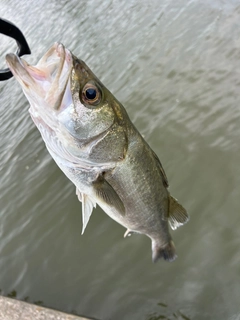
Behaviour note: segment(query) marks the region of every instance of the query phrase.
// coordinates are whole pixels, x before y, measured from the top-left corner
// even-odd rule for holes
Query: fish
[[[7,64],[21,87],[30,104],[29,111],[32,119],[39,131],[49,153],[62,171],[76,187],[76,194],[82,205],[82,235],[94,209],[98,204],[107,215],[121,225],[126,228],[124,238],[134,233],[143,234],[150,238],[152,251],[152,261],[155,262],[162,258],[167,261],[173,261],[177,256],[175,246],[169,230],[169,226],[174,230],[186,223],[189,219],[187,211],[175,198],[170,195],[168,180],[159,158],[144,139],[131,121],[126,110],[123,106],[95,75],[88,66],[60,43],[55,43],[43,56],[35,66],[30,65],[23,59],[12,53],[6,55]]]

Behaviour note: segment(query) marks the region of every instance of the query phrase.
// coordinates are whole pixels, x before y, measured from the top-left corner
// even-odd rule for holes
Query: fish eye
[[[101,100],[101,93],[97,86],[91,83],[87,83],[84,87],[82,91],[82,99],[86,104],[95,106],[99,104]]]
[[[88,88],[85,92],[86,96],[88,100],[94,100],[96,98],[97,94],[96,89],[92,88]]]

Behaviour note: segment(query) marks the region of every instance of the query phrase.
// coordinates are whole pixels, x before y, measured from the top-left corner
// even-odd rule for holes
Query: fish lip
[[[5,58],[8,66],[11,71],[13,74],[21,84],[23,86],[29,87],[28,86],[27,80],[31,82],[32,82],[32,79],[26,68],[26,65],[24,65],[23,59],[22,59],[17,55],[13,53],[8,53]],[[22,74],[22,76],[19,75]]]
[[[50,103],[54,98],[55,102],[53,105],[53,109],[58,110],[60,108],[62,101],[68,82],[69,81],[73,66],[73,61],[72,54],[69,50],[65,48],[63,44],[61,43],[56,42],[42,58],[39,62],[38,64],[40,65],[44,64],[46,60],[50,57],[56,53],[54,52],[56,52],[59,58],[58,66],[56,71],[56,75],[51,85],[51,87],[47,94],[46,99],[47,102],[50,98]],[[65,62],[67,63],[68,67],[68,71],[64,73],[64,68]],[[63,82],[62,80],[63,77]]]
[[[17,79],[28,98],[31,98],[31,96],[36,95],[47,104],[51,105],[54,110],[58,110],[60,108],[61,104],[71,71],[72,71],[73,63],[72,53],[61,43],[55,42],[39,61],[36,66],[29,65],[26,61],[15,54],[11,53],[6,55],[6,61],[15,78]]]
[[[59,57],[62,61],[65,56],[70,63],[71,61],[71,54],[69,50],[65,48],[65,46],[61,43],[55,42],[51,48],[47,51],[39,61],[37,65],[40,66],[44,65],[49,57],[54,54],[55,50]],[[16,72],[17,68],[22,68],[26,69],[27,66],[29,66],[28,63],[21,58],[16,54],[14,53],[8,53],[5,58],[7,63],[7,64],[12,72],[16,75],[17,74]]]
[[[19,63],[22,67],[24,67],[21,62],[21,60],[19,56],[13,53],[8,53],[10,54],[7,54],[5,58],[7,63],[9,67],[12,72],[15,72],[16,65]]]

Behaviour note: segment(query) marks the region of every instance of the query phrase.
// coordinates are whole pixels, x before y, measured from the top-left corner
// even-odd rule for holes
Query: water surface
[[[239,208],[240,192],[240,152],[239,148],[240,124],[240,7],[239,1],[175,1],[171,0],[133,1],[27,1],[1,0],[0,15],[16,24],[24,32],[33,54],[25,57],[28,62],[35,64],[55,41],[60,41],[86,63],[124,105],[134,123],[160,158],[169,179],[171,192],[188,209],[191,219],[187,225],[172,233],[179,257],[174,263],[160,262],[152,265],[150,242],[149,238],[138,235],[123,240],[124,229],[98,208],[94,212],[85,233],[81,236],[81,206],[75,195],[75,189],[51,159],[38,132],[28,114],[28,103],[16,81],[12,79],[0,84],[0,286],[2,295],[10,295],[33,302],[42,301],[46,306],[103,320],[209,319],[226,320],[240,320],[240,234],[239,230],[240,218]],[[3,56],[14,49],[14,43],[1,37],[1,67],[4,63]]]

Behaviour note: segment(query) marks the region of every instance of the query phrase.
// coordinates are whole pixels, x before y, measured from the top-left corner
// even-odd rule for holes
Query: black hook
[[[13,24],[10,21],[3,19],[0,18],[0,33],[1,33],[12,38],[16,40],[18,47],[17,53],[16,53],[19,57],[25,54],[31,54],[31,51],[27,43],[25,38],[20,30]],[[12,77],[13,75],[9,68],[4,69],[0,70],[0,81],[6,80]]]

